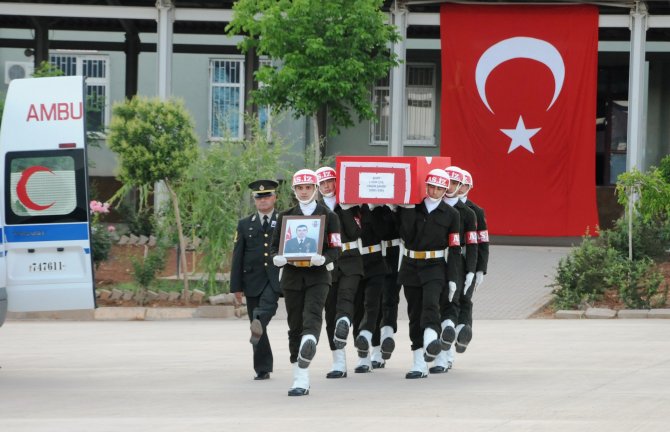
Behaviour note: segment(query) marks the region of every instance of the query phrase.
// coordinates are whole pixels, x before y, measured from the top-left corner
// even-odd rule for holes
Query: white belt
[[[341,245],[341,250],[344,251],[355,249],[358,249],[358,240],[354,240],[354,241],[343,243]]]
[[[389,247],[399,246],[401,241],[400,239],[394,239],[392,240],[382,240],[382,243],[385,248],[391,248]]]
[[[379,252],[382,250],[381,244],[374,244],[376,245],[365,246],[361,246],[360,249],[360,253],[363,255],[372,253]]]
[[[410,258],[417,259],[424,259],[443,258],[445,255],[445,250],[421,251],[405,250],[403,251],[404,255]]]

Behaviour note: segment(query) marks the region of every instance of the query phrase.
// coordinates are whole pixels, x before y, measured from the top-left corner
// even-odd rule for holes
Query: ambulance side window
[[[83,149],[11,152],[5,155],[5,202],[10,204],[5,206],[5,216],[7,223],[11,225],[20,224],[86,222],[87,216],[85,160]]]

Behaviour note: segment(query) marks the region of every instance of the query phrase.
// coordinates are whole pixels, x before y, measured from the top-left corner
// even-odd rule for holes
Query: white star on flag
[[[530,142],[530,138],[534,136],[541,128],[529,129],[526,128],[521,115],[515,129],[500,129],[503,133],[512,139],[510,146],[508,150],[508,154],[517,148],[522,147],[534,154],[534,151]]]

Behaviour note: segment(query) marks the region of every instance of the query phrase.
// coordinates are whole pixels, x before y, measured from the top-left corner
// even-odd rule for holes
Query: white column
[[[631,11],[631,41],[629,73],[628,116],[627,141],[627,170],[629,171],[633,168],[640,170],[644,169],[643,164],[646,126],[645,109],[647,101],[645,90],[645,50],[647,23],[647,9],[645,3],[641,2],[637,4],[635,9]]]
[[[160,99],[168,99],[171,95],[171,76],[173,49],[173,25],[175,12],[174,5],[172,0],[156,0],[156,7],[158,11],[157,29],[158,33],[157,44],[157,55],[158,85],[157,94]]]
[[[395,2],[392,11],[392,21],[400,35],[400,39],[397,43],[393,44],[393,52],[402,63],[391,70],[391,74],[390,97],[391,95],[390,118],[390,132],[388,154],[390,156],[403,156],[403,136],[405,87],[406,55],[406,27],[408,11],[404,7],[400,6]]]

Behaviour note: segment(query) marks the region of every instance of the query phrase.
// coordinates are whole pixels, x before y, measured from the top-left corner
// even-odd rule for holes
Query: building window
[[[109,91],[109,58],[105,56],[82,54],[60,53],[52,53],[50,56],[50,62],[64,72],[64,75],[69,76],[81,75],[85,77],[86,89],[85,89],[86,119],[86,127],[88,132],[104,132],[105,128],[109,123],[110,116]]]
[[[387,145],[389,142],[390,116],[390,74],[388,76],[377,81],[372,92],[372,102],[377,120],[376,122],[371,122],[371,144],[376,145]]]
[[[436,87],[435,78],[436,70],[434,64],[407,64],[406,69],[406,79],[404,131],[403,145],[414,146],[435,146],[435,117]],[[390,121],[390,75],[378,81],[372,89],[372,101],[378,121],[371,124],[371,137],[370,141],[372,145],[388,145],[389,141]]]
[[[244,111],[244,64],[242,58],[227,58],[225,59],[212,59],[210,63],[210,137],[215,139],[222,138],[243,139]]]
[[[435,145],[435,70],[435,66],[431,64],[408,64],[406,72],[406,106],[405,129],[405,145]]]

